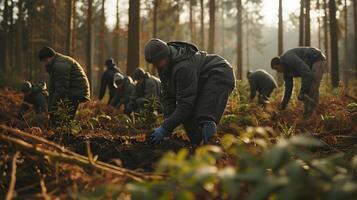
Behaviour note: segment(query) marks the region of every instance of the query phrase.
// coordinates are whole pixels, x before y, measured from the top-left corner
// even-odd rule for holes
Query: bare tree
[[[320,9],[320,0],[317,0],[316,3],[317,16],[318,30],[318,47],[320,50],[322,46],[321,44],[322,40],[321,39],[321,24]]]
[[[114,46],[113,50],[114,52],[114,56],[113,56],[116,61],[119,62],[119,42],[120,26],[119,9],[119,0],[117,0],[116,3],[116,24],[114,30],[114,42],[113,40],[114,45],[112,46]]]
[[[92,36],[92,0],[88,0],[87,3],[88,3],[87,14],[87,27],[86,44],[87,48],[86,55],[86,59],[87,75],[90,83],[92,83],[92,70],[92,40],[91,42]]]
[[[24,21],[24,0],[19,0],[17,4],[18,12],[18,20],[16,24],[16,52],[17,56],[16,63],[17,68],[21,77],[24,75],[24,60],[23,39]]]
[[[353,0],[353,16],[355,37],[354,39],[355,39],[354,45],[355,49],[354,48],[355,52],[354,54],[355,60],[355,76],[357,79],[357,0]]]
[[[304,46],[304,23],[305,19],[304,8],[305,0],[300,0],[300,8],[299,25],[299,46]]]
[[[344,0],[344,34],[345,32],[344,39],[344,63],[345,61],[343,68],[343,78],[344,86],[347,87],[348,87],[348,81],[349,83],[348,76],[349,61],[348,57],[349,59],[348,53],[349,55],[348,46],[348,9],[347,0]]]
[[[154,0],[153,3],[153,37],[156,38],[157,36],[157,25],[158,21],[157,18],[158,14],[159,2],[160,4],[159,0]]]
[[[200,30],[201,28],[200,32],[200,36],[201,40],[200,42],[202,50],[203,49],[205,49],[205,33],[204,18],[204,0],[200,0]]]
[[[283,53],[283,7],[282,0],[279,0],[279,11],[278,32],[278,55],[282,55]],[[279,73],[277,74],[278,80],[278,84],[281,85],[282,85],[283,81],[282,79],[282,75]]]
[[[104,64],[103,66],[104,58],[104,46],[105,42],[104,38],[105,32],[105,0],[102,0],[101,2],[101,6],[100,29],[100,33],[99,40],[100,38],[99,47],[99,53],[98,60],[99,70],[98,77],[99,79],[104,70]]]
[[[305,0],[305,24],[304,24],[305,26],[304,31],[305,29],[304,40],[305,38],[304,45],[307,46],[311,46],[311,26],[310,9],[311,11],[310,6],[310,1],[312,0]]]
[[[331,80],[332,86],[336,88],[339,84],[339,75],[338,48],[337,24],[336,15],[336,4],[335,0],[329,0],[329,4],[330,32],[331,53]]]
[[[129,1],[129,17],[128,38],[128,43],[127,64],[127,74],[129,75],[133,75],[134,73],[136,68],[139,67],[140,61],[140,0],[133,0]]]
[[[72,16],[73,8],[72,10],[73,4],[73,0],[67,0],[67,28],[66,47],[66,51],[67,55],[70,55],[71,51],[71,47],[72,33],[72,24],[73,26],[72,20]]]
[[[208,47],[208,51],[209,53],[213,53],[215,48],[215,13],[216,9],[215,4],[215,0],[210,0],[209,3],[209,17],[210,15],[209,22],[209,30]]]
[[[242,73],[243,67],[242,69],[243,58],[242,51],[243,45],[242,47],[243,42],[242,37],[242,1],[240,0],[236,0],[237,14],[237,52],[237,79],[242,80]]]
[[[329,41],[328,43],[329,39],[328,32],[329,28],[328,23],[328,8],[326,0],[323,0],[324,17],[323,18],[324,34],[324,44],[325,54],[327,58],[328,60],[329,58]],[[328,65],[330,65],[329,63]]]
[[[72,36],[71,42],[71,46],[70,51],[71,49],[70,55],[74,56],[75,58],[76,51],[76,47],[77,49],[76,44],[77,44],[76,37],[76,16],[77,18],[76,12],[77,14],[76,9],[76,2],[77,2],[76,0],[72,0],[72,5],[73,3],[72,8],[72,31],[71,38]]]

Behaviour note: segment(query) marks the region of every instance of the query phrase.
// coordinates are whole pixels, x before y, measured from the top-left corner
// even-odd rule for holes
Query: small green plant
[[[51,123],[55,123],[56,127],[56,132],[67,134],[77,134],[82,130],[81,127],[80,123],[78,121],[71,119],[70,111],[71,112],[72,110],[70,109],[73,109],[70,103],[66,101],[62,101],[62,100],[57,104],[57,108],[55,112],[51,113],[54,117],[55,116],[56,121]]]
[[[294,136],[296,132],[296,126],[294,125],[290,125],[286,123],[278,123],[278,128],[279,128],[281,132],[281,136],[285,138],[288,138]]]
[[[159,101],[154,97],[151,98],[150,97],[146,103],[145,103],[143,108],[139,110],[139,112],[135,114],[136,123],[142,124],[146,129],[151,129],[157,126],[157,124],[159,116],[160,106]]]
[[[244,199],[253,200],[276,199],[280,200],[289,199],[354,199],[357,194],[357,176],[355,172],[357,164],[357,155],[351,158],[345,154],[338,154],[327,157],[319,158],[312,153],[311,149],[322,148],[323,144],[318,140],[304,136],[293,136],[288,139],[281,139],[275,144],[269,140],[269,133],[263,130],[256,130],[246,134],[246,138],[260,136],[261,141],[253,144],[243,138],[226,135],[222,140],[222,148],[215,146],[205,146],[198,148],[193,155],[189,155],[188,150],[182,150],[177,153],[170,152],[163,157],[158,166],[158,172],[167,174],[168,178],[163,180],[141,183],[131,183],[126,187],[133,199]],[[231,159],[230,164],[219,167],[216,165],[223,159]]]

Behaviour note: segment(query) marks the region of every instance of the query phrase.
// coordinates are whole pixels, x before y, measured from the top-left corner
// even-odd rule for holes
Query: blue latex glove
[[[161,126],[157,128],[156,128],[152,134],[151,133],[150,139],[152,142],[156,144],[161,142],[162,141],[164,137],[168,135],[168,132]]]

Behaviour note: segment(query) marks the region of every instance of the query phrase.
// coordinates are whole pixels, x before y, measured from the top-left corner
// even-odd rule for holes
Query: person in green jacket
[[[88,79],[81,65],[74,59],[56,52],[55,50],[46,46],[40,50],[38,55],[39,59],[45,67],[49,75],[49,88],[48,109],[50,116],[50,120],[51,126],[57,127],[66,123],[70,120],[73,120],[78,107],[81,102],[90,101],[90,88]],[[63,114],[67,115],[66,118],[68,120],[63,121]]]

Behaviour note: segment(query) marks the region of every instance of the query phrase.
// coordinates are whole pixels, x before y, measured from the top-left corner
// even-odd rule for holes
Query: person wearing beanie
[[[279,57],[274,57],[271,61],[271,68],[279,73],[283,73],[284,83],[285,89],[283,98],[279,109],[284,110],[287,106],[292,94],[293,86],[293,78],[297,77],[301,77],[301,87],[300,92],[298,96],[298,100],[303,101],[304,105],[304,112],[303,114],[304,118],[308,118],[313,112],[317,106],[319,102],[319,91],[320,83],[327,68],[327,63],[325,55],[319,50],[315,48],[311,47],[299,47],[288,50]]]
[[[47,111],[48,107],[47,102],[48,94],[46,86],[46,83],[42,82],[41,82],[37,84],[32,84],[28,81],[26,81],[21,85],[21,90],[24,95],[23,102],[17,115],[19,119],[23,119],[23,115],[30,109],[30,105],[35,112],[37,114],[42,114],[47,115]]]
[[[125,77],[123,74],[119,73],[115,73],[113,79],[113,85],[116,89],[115,95],[112,99],[110,103],[111,106],[118,108],[124,106],[124,113],[129,114],[129,106],[130,102],[134,99],[135,91],[135,86],[133,81],[131,77]]]
[[[227,105],[228,99],[235,86],[235,77],[233,69],[229,63],[223,58],[218,55],[207,53],[198,49],[195,45],[184,42],[165,42],[159,39],[152,39],[145,45],[145,58],[147,62],[152,64],[158,70],[161,83],[162,92],[160,100],[163,107],[164,121],[160,127],[156,128],[150,137],[154,143],[158,143],[171,134],[176,127],[182,124],[191,142],[195,144],[206,143],[212,140],[217,131],[216,126],[219,122]]]
[[[108,102],[107,104],[109,105],[115,94],[116,90],[116,89],[113,84],[114,76],[114,74],[119,73],[123,74],[120,70],[116,65],[113,58],[110,58],[104,62],[107,68],[104,72],[101,78],[101,82],[99,94],[99,100],[102,100],[106,92],[107,87],[109,91],[109,97]]]
[[[255,71],[248,71],[247,74],[247,78],[249,82],[250,88],[250,101],[251,101],[255,98],[257,91],[258,93],[258,104],[264,106],[269,103],[269,98],[271,94],[277,86],[277,84],[273,76],[266,71],[262,69],[259,69]]]
[[[60,113],[61,107],[67,110],[65,112],[69,115],[68,119],[73,120],[78,107],[80,103],[90,100],[90,91],[89,82],[87,77],[81,65],[74,59],[68,56],[63,55],[57,52],[53,49],[49,47],[43,47],[39,52],[38,56],[40,60],[46,69],[49,74],[49,86],[48,93],[49,91],[48,104],[48,110],[50,114],[50,120],[51,126],[56,127],[63,126],[70,122],[67,120],[63,120],[63,113]]]
[[[141,68],[137,68],[134,73],[133,77],[136,82],[134,100],[131,102],[130,107],[131,110],[134,111],[142,109],[147,102],[151,99],[154,98],[158,100],[159,96],[160,96],[161,84],[160,80],[148,72]]]

